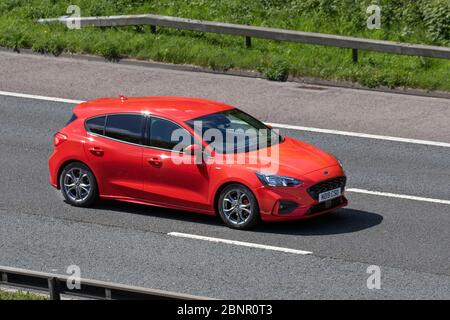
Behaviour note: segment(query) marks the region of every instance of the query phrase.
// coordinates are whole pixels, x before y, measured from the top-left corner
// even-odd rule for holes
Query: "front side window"
[[[193,144],[193,138],[191,134],[185,129],[178,125],[170,121],[164,119],[156,118],[151,118],[151,121],[149,129],[149,145],[153,147],[161,148],[162,149],[182,151],[186,147]]]
[[[118,114],[116,115],[109,115],[106,117],[105,136],[122,141],[137,144],[142,144],[142,131],[143,121],[144,117],[142,115],[124,114]]]

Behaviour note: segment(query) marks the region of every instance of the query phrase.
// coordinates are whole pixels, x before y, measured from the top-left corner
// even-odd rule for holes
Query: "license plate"
[[[335,189],[321,193],[319,195],[319,202],[322,202],[339,197],[341,194],[341,188],[336,188],[338,189]]]

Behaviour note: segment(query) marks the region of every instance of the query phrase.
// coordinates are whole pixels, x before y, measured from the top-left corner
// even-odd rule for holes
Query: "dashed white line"
[[[171,232],[167,234],[170,236],[200,240],[212,242],[221,243],[240,246],[254,248],[269,250],[287,253],[305,255],[312,254],[312,252],[282,247],[272,246],[253,243],[238,241],[219,238],[209,237],[190,234],[175,232]]]
[[[406,143],[426,145],[450,148],[450,143],[434,141],[414,139],[405,138],[388,136],[362,133],[343,131],[336,130],[307,127],[291,125],[286,124],[270,123],[265,123],[273,127],[293,130],[314,132],[338,135],[355,137],[372,139],[390,141]]]
[[[434,203],[445,204],[450,205],[450,200],[446,200],[430,198],[421,197],[415,196],[398,194],[383,192],[366,190],[364,189],[353,188],[349,188],[345,191],[350,192],[366,194],[396,198],[411,200]]]

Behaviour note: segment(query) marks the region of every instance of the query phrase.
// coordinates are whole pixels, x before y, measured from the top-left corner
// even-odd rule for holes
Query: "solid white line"
[[[436,203],[450,205],[450,200],[446,200],[430,198],[421,197],[408,195],[396,194],[383,192],[373,191],[363,189],[353,188],[349,188],[345,191],[350,192],[368,194],[372,195],[381,196],[411,200]]]
[[[450,148],[450,143],[415,139],[404,138],[380,135],[352,132],[317,128],[275,123],[265,123],[277,128],[281,128],[293,130],[305,131],[322,133],[346,136],[390,141],[408,143],[426,145],[444,147]],[[84,102],[83,100],[66,99],[62,98],[51,97],[36,95],[17,93],[12,92],[0,91],[0,95],[41,100],[59,102],[65,103],[76,104]]]
[[[362,133],[324,129],[291,125],[274,123],[265,123],[273,127],[294,130],[314,132],[330,134],[363,138],[382,140],[398,142],[407,143],[426,145],[445,147],[450,148],[450,143],[424,140],[404,138],[388,136]]]
[[[84,102],[85,101],[79,100],[68,99],[52,97],[36,95],[27,94],[10,92],[0,91],[0,95],[7,96],[22,98],[26,98],[40,100],[50,101],[66,103],[76,104]]]
[[[247,247],[262,249],[282,252],[295,254],[299,254],[303,255],[312,254],[312,252],[281,247],[272,246],[252,243],[232,240],[202,236],[190,234],[174,232],[171,232],[167,235],[172,236],[186,238],[200,240],[208,241],[212,242],[229,244]]]

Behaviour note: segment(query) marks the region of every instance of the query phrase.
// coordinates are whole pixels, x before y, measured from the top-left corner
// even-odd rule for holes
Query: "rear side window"
[[[108,115],[106,119],[105,136],[115,139],[131,143],[138,144],[142,144],[142,131],[143,121],[144,117],[140,115],[125,114],[121,115]]]
[[[106,116],[102,116],[94,118],[93,118],[86,121],[86,126],[88,131],[92,133],[103,135],[104,135],[104,131]]]
[[[193,138],[191,134],[186,130],[180,126],[170,121],[162,119],[156,118],[151,119],[149,138],[150,136],[149,146],[155,147],[164,149],[171,150],[177,145],[182,149],[193,143]]]

